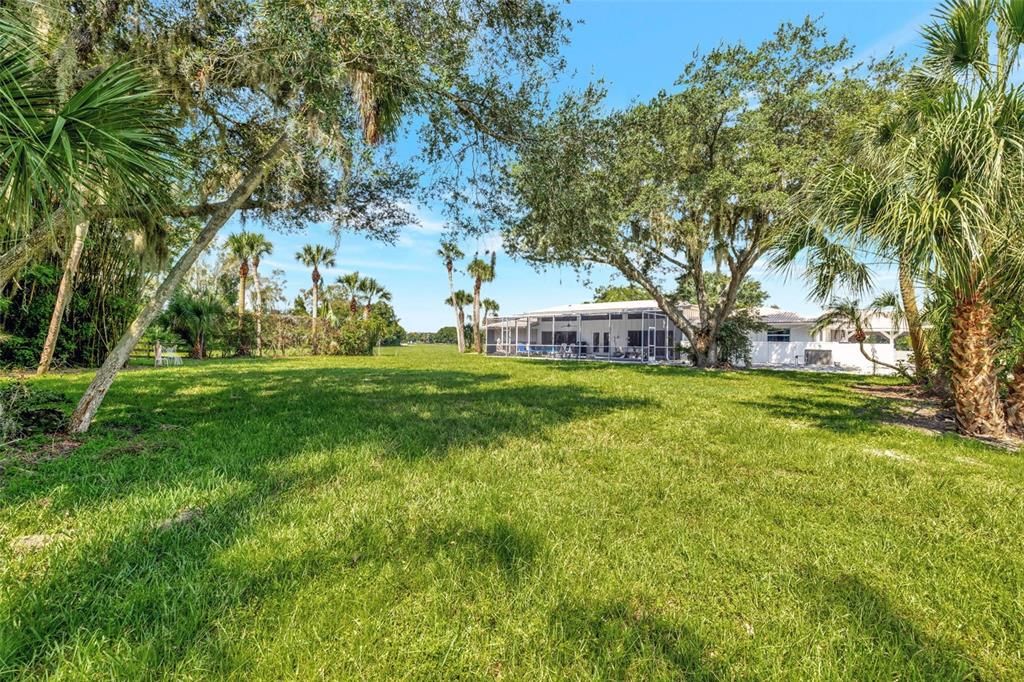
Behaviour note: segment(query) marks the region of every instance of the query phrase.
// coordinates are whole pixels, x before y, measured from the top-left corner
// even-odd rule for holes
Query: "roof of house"
[[[614,302],[569,304],[524,312],[510,317],[566,315],[581,314],[606,314],[648,312],[660,313],[658,303],[652,299],[642,300]],[[803,316],[797,313],[770,307],[762,307],[755,310],[757,314],[765,324],[810,324],[816,322],[818,316]],[[699,317],[697,306],[688,303],[679,305],[687,319],[695,320]]]

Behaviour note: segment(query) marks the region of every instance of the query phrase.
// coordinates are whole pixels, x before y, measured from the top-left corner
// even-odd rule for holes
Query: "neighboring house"
[[[490,355],[645,362],[685,362],[687,339],[652,300],[624,302],[573,304],[496,318],[487,324],[486,352]],[[767,328],[751,334],[753,366],[788,368],[815,367],[864,372],[886,372],[863,356],[856,342],[849,338],[853,330],[836,324],[812,333],[818,316],[808,317],[775,308],[764,307],[753,311]],[[909,352],[897,350],[897,340],[906,335],[905,324],[896,329],[887,315],[876,315],[867,321],[865,350],[880,361],[892,364],[909,361]],[[682,304],[681,308],[688,319],[698,320],[697,308]]]

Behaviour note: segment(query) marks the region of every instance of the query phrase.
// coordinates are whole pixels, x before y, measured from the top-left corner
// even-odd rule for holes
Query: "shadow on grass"
[[[884,406],[877,401],[856,398],[851,392],[836,393],[833,397],[819,395],[807,396],[775,394],[760,400],[747,400],[740,403],[760,412],[784,419],[808,423],[818,428],[842,434],[860,434],[877,430],[882,424],[883,418],[888,413]]]
[[[844,678],[861,680],[885,678],[971,680],[982,679],[977,667],[960,649],[926,634],[908,618],[898,612],[887,597],[856,575],[844,574],[833,577],[813,574],[807,578],[804,586],[814,615],[825,624],[826,630],[845,633],[845,638],[836,644],[835,658],[844,668]]]
[[[457,550],[466,567],[495,568],[513,588],[542,555],[542,542],[533,534],[504,521],[431,532],[410,545],[382,539],[378,519],[353,527],[329,549],[251,569],[245,564],[232,568],[212,559],[249,536],[280,506],[282,494],[334,480],[339,470],[353,464],[336,449],[369,446],[375,455],[413,464],[477,447],[488,448],[510,438],[544,439],[549,429],[579,419],[646,404],[643,400],[614,398],[574,386],[513,383],[506,374],[376,368],[272,368],[254,372],[244,364],[204,371],[125,376],[113,393],[89,440],[72,458],[8,476],[0,507],[55,496],[60,512],[72,514],[85,509],[107,514],[106,506],[134,495],[147,500],[178,489],[214,492],[197,521],[161,531],[153,527],[160,520],[136,511],[136,518],[114,520],[113,528],[89,542],[64,547],[45,572],[32,575],[6,591],[0,623],[0,675],[48,675],[75,657],[119,660],[121,674],[173,673],[200,640],[209,644],[216,621],[232,610],[287,591],[290,582],[332,567],[391,560],[396,554],[428,557]],[[124,440],[145,444],[145,453],[125,446]],[[320,462],[311,466],[296,457],[307,454]],[[96,645],[118,654],[95,653]],[[110,451],[132,453],[110,457]]]
[[[584,666],[586,675],[598,679],[666,679],[715,680],[729,677],[724,661],[715,659],[715,655],[692,630],[636,605],[632,606],[624,601],[599,602],[583,601],[563,605],[552,614],[550,630],[552,635],[575,662]]]

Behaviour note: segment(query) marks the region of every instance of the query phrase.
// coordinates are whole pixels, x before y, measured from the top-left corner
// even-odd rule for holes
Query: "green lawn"
[[[404,348],[394,357],[230,361],[125,373],[115,385],[89,437],[72,455],[28,467],[8,466],[0,485],[0,677],[109,678],[547,678],[947,679],[1024,677],[1024,470],[1021,457],[967,441],[882,423],[883,401],[850,391],[851,378],[800,373],[718,372],[460,357],[448,348]],[[90,378],[83,374],[50,377],[38,383],[76,395]],[[57,539],[39,551],[13,550],[17,537],[43,532]],[[189,507],[204,512],[191,521],[161,528],[160,523]]]

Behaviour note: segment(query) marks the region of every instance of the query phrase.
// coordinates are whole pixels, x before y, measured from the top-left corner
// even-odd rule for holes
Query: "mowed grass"
[[[645,679],[1007,679],[1024,677],[1024,466],[1019,455],[883,422],[884,402],[849,390],[854,378],[799,373],[721,372],[460,357],[449,348],[402,348],[395,357],[224,361],[169,369],[131,371],[119,378],[87,440],[69,456],[28,467],[9,466],[0,485],[0,678],[135,679],[164,677],[262,679],[364,678]],[[76,395],[89,375],[52,376],[38,383]],[[56,539],[40,551],[14,551],[14,538],[43,532]],[[160,523],[189,507],[203,510],[193,521],[161,528]]]

